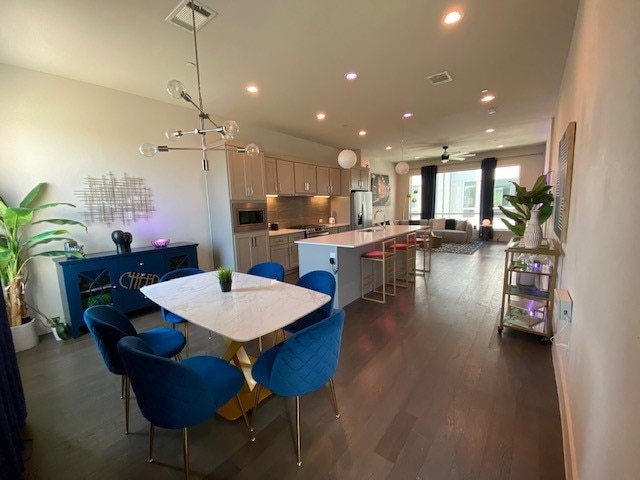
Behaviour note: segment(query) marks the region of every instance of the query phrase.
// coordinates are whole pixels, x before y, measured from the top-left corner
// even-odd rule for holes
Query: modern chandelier
[[[149,157],[155,156],[159,152],[194,150],[202,152],[202,170],[209,171],[209,164],[206,151],[215,150],[226,150],[227,146],[207,147],[206,142],[207,133],[219,133],[224,140],[233,140],[240,130],[236,120],[227,120],[221,125],[216,124],[211,118],[209,114],[204,111],[201,91],[200,72],[197,39],[195,12],[201,8],[194,1],[186,3],[191,11],[195,57],[195,62],[198,97],[198,103],[196,103],[186,90],[184,85],[179,80],[171,80],[167,85],[167,92],[176,99],[182,99],[197,109],[199,113],[199,128],[188,130],[167,129],[164,136],[171,141],[176,141],[184,135],[200,135],[201,147],[170,147],[166,145],[156,145],[149,143],[140,144],[139,150],[142,155]],[[258,146],[252,143],[244,147],[231,147],[239,153],[245,153],[252,158],[259,155],[260,151]],[[205,121],[210,122],[214,128],[205,128]]]

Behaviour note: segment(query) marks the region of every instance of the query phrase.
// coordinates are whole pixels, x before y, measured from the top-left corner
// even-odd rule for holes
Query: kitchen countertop
[[[370,229],[355,230],[339,233],[315,237],[296,241],[297,244],[314,245],[329,246],[347,248],[355,248],[366,245],[379,242],[414,231],[426,229],[424,226],[416,225],[387,225],[386,230],[366,231]]]
[[[303,233],[305,232],[305,230],[299,229],[282,228],[278,230],[269,230],[269,237],[284,235],[290,234]]]

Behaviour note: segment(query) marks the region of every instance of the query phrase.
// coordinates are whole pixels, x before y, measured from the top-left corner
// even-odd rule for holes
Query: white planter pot
[[[16,327],[11,327],[12,334],[15,351],[18,352],[29,349],[37,345],[39,340],[36,331],[36,322],[34,317],[30,322]]]
[[[531,249],[539,247],[541,243],[542,239],[542,231],[541,226],[539,222],[539,210],[531,210],[531,217],[527,223],[526,226],[523,237],[525,248]]]

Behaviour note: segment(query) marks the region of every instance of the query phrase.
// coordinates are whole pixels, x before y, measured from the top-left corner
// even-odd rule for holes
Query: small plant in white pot
[[[40,183],[27,194],[17,207],[10,207],[0,196],[0,277],[6,302],[9,321],[14,337],[14,343],[17,343],[14,330],[28,324],[33,325],[33,320],[28,316],[27,307],[24,296],[27,280],[28,266],[35,257],[55,257],[65,255],[66,251],[48,247],[52,243],[58,244],[65,241],[74,241],[67,229],[55,228],[34,233],[29,230],[34,226],[41,224],[51,224],[57,226],[78,226],[87,229],[83,223],[74,220],[59,218],[36,219],[42,210],[62,206],[76,207],[69,203],[52,203],[38,204],[37,200],[46,190],[46,183]],[[71,256],[82,257],[82,252],[71,252]],[[33,336],[36,331],[32,326]],[[16,351],[20,348],[16,344]]]

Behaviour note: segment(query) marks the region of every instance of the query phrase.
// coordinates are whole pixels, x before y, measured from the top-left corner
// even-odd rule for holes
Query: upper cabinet
[[[228,151],[227,156],[229,175],[230,192],[232,200],[265,200],[266,196],[264,180],[265,176],[263,153],[261,153],[256,157],[250,157],[244,153],[240,153],[233,151]]]
[[[354,166],[350,169],[342,171],[342,182],[343,194],[348,194],[348,190],[370,190],[370,169],[363,167]]]
[[[320,166],[317,166],[317,194],[321,195],[340,196],[342,191],[341,186],[341,173],[340,169]]]
[[[293,162],[270,157],[265,157],[264,161],[265,167],[265,186],[266,194],[271,195],[295,195],[294,184],[294,166]]]
[[[306,164],[296,163],[294,164],[295,180],[295,194],[301,194],[316,195],[316,166]]]

